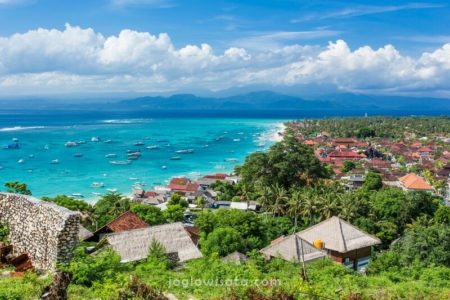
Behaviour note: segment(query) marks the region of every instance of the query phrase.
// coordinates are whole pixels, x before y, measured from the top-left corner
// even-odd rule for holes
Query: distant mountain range
[[[220,110],[231,111],[283,111],[289,110],[302,111],[346,111],[350,110],[365,111],[383,111],[390,110],[399,111],[403,110],[421,112],[433,111],[438,112],[442,110],[442,114],[450,114],[450,99],[434,98],[421,98],[394,96],[377,96],[350,94],[346,93],[325,95],[306,99],[296,96],[291,96],[268,91],[261,91],[225,97],[202,97],[189,94],[179,94],[167,97],[157,96],[149,96],[104,103],[92,101],[88,104],[74,101],[68,103],[63,100],[40,100],[40,99],[0,101],[0,109],[31,110],[90,110],[113,111],[165,111],[174,110],[178,111],[201,110],[207,110],[216,111]]]

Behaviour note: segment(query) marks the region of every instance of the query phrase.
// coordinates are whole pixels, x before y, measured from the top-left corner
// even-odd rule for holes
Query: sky
[[[291,93],[326,92],[450,97],[450,1],[377,1],[247,0],[236,1],[164,0],[0,0],[0,97],[20,96],[141,94],[168,94],[190,92],[199,93],[258,89],[284,91]]]

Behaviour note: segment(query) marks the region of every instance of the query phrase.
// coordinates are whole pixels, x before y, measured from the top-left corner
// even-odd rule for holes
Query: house
[[[345,183],[345,188],[349,190],[352,190],[360,187],[364,184],[365,180],[365,175],[362,173],[352,173],[347,176],[341,177],[341,181],[342,179]]]
[[[426,182],[423,178],[419,176],[414,173],[410,173],[400,178],[399,179],[399,184],[401,188],[407,191],[422,191],[433,192],[434,190],[432,186]]]
[[[188,233],[180,222],[167,224],[143,228],[108,234],[104,236],[104,243],[112,248],[120,256],[123,263],[127,262],[138,261],[147,258],[149,254],[149,248],[154,239],[163,245],[169,257],[174,258],[179,262],[183,262],[202,257],[201,253],[191,239]]]
[[[352,151],[335,151],[329,154],[329,158],[332,160],[358,160],[364,157],[364,155],[359,154]]]
[[[112,221],[100,228],[94,232],[92,237],[85,240],[89,241],[93,241],[98,242],[106,234],[113,233],[117,233],[134,229],[143,228],[150,226],[146,223],[136,215],[130,211],[127,211]]]
[[[323,248],[334,261],[341,263],[348,267],[359,271],[364,270],[367,265],[368,265],[371,254],[371,247],[375,245],[381,244],[381,241],[377,238],[361,230],[347,222],[335,216],[297,233],[300,238],[312,244],[320,240],[323,244]]]
[[[358,140],[353,138],[337,138],[332,141],[332,143],[333,145],[338,146],[345,146],[346,148],[350,148],[358,144]]]
[[[249,260],[249,256],[248,258],[245,254],[243,254],[237,251],[234,251],[234,252],[222,258],[221,260],[225,262],[231,262],[236,264],[240,264],[244,263]]]
[[[309,242],[303,239],[297,234],[293,234],[286,237],[282,236],[273,241],[272,241],[270,245],[260,250],[260,252],[268,259],[272,258],[279,257],[287,261],[294,262],[310,262],[327,256],[326,252],[316,248]]]
[[[93,233],[80,224],[79,227],[79,234],[78,232],[79,241],[83,241],[88,239],[92,237],[93,237]]]
[[[168,187],[172,192],[177,193],[183,195],[197,195],[197,193],[200,189],[201,187],[198,183],[194,182],[192,182],[187,178],[172,178],[168,186]]]
[[[200,232],[199,228],[192,226],[184,225],[184,228],[189,235],[193,243],[197,246],[200,239]]]
[[[230,207],[232,209],[244,210],[245,211],[249,209],[249,203],[247,202],[231,202]]]

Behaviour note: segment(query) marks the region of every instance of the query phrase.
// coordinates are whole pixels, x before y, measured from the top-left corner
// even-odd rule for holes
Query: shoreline
[[[39,185],[43,184],[42,180],[38,181],[32,180],[39,175],[28,176],[17,176],[13,173],[9,174],[6,171],[4,181],[12,181],[17,180],[28,184],[32,191],[35,197],[40,198],[44,196],[53,197],[60,195],[64,195],[93,204],[97,201],[104,195],[108,193],[107,189],[114,189],[118,192],[128,197],[133,194],[133,184],[131,178],[136,176],[136,181],[146,183],[142,188],[148,190],[152,190],[156,186],[166,186],[172,177],[185,177],[196,180],[208,174],[223,173],[231,174],[236,166],[242,164],[248,155],[260,151],[265,151],[273,144],[282,139],[278,132],[284,132],[286,119],[281,120],[273,119],[267,119],[259,123],[257,119],[241,128],[233,124],[237,122],[218,124],[218,128],[223,128],[224,133],[231,132],[226,137],[229,141],[225,142],[225,148],[229,149],[220,153],[221,146],[214,146],[212,152],[202,152],[195,158],[193,164],[191,159],[181,162],[181,165],[176,164],[172,166],[168,165],[170,170],[169,174],[163,174],[166,172],[155,172],[150,169],[147,172],[148,175],[142,175],[153,162],[164,165],[166,163],[160,160],[160,156],[135,167],[133,166],[129,169],[121,169],[123,168],[112,169],[102,174],[97,174],[88,169],[83,173],[76,175],[77,167],[60,167],[56,169],[50,166],[45,172],[45,161],[36,152],[40,166],[36,172],[44,172],[49,175],[50,180],[57,182],[58,173],[65,172],[64,168],[69,171],[71,175],[61,178],[60,184],[54,189],[51,185],[42,186],[44,193],[39,192]],[[11,124],[8,128],[20,128],[21,130],[14,130],[10,132],[0,132],[6,134],[4,140],[16,134],[24,143],[28,142],[28,146],[23,148],[20,152],[10,152],[13,157],[17,153],[21,156],[38,150],[29,150],[40,148],[39,144],[30,141],[29,139],[42,130],[42,126],[33,126],[21,127],[15,124]],[[115,120],[112,125],[110,119],[108,119],[109,123],[104,121],[99,124],[105,126],[109,125],[114,126],[125,124],[127,130],[134,130],[133,127],[128,127],[130,122],[123,122],[123,120]],[[98,189],[92,189],[88,182],[105,182],[105,187]],[[50,149],[58,151],[65,149],[53,140],[46,140],[53,145]],[[59,140],[71,138],[70,133],[63,132],[59,131]],[[105,147],[98,143],[98,146],[91,146],[90,150],[80,150],[83,151],[96,151],[97,147]],[[202,139],[213,140],[215,136],[209,136],[205,135]],[[95,162],[92,164],[97,164],[97,159],[88,154],[87,160],[94,158]],[[232,138],[243,140],[234,145]],[[186,171],[186,164],[192,164],[192,169]],[[236,156],[239,162],[229,162],[228,159],[235,159]],[[243,120],[246,125],[247,119],[236,118],[239,122]],[[22,172],[27,172],[28,165],[26,161],[25,167]],[[183,137],[183,133],[175,132],[179,137]],[[202,161],[202,155],[206,155],[203,163],[197,161]],[[66,188],[62,189],[66,182],[70,183]],[[170,151],[164,150],[166,154],[162,155],[170,155]],[[77,197],[72,195],[80,194],[85,197]],[[191,138],[189,134],[187,136],[189,144]],[[12,160],[7,155],[5,161]],[[7,170],[11,173],[11,168],[7,166]],[[182,147],[175,143],[174,147]],[[239,135],[246,131],[246,135]],[[93,193],[98,193],[102,195],[93,195]],[[176,171],[179,165],[180,171]],[[67,127],[63,125],[58,128]],[[215,154],[215,158],[210,156]],[[82,176],[82,180],[77,178]],[[34,172],[30,174],[39,174]],[[29,167],[33,168],[33,164]],[[87,133],[80,133],[82,135]],[[19,132],[24,134],[20,135]]]

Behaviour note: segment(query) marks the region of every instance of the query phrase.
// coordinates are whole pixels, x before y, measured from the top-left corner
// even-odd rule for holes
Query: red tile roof
[[[180,177],[175,177],[173,178],[172,178],[169,184],[170,186],[170,184],[179,185],[184,185],[188,184],[189,180],[188,178]]]
[[[432,186],[427,183],[423,178],[419,176],[414,173],[411,173],[399,178],[399,180],[405,188],[409,189],[418,190],[433,190]]]
[[[114,220],[104,226],[105,227],[109,228],[112,232],[120,232],[135,229],[144,228],[150,226],[146,223],[136,215],[130,211],[127,211],[118,217]],[[102,228],[98,230],[99,232]]]
[[[226,179],[227,176],[228,178],[228,174],[222,173],[218,173],[210,175],[205,175],[204,178],[207,179],[215,179],[222,180]]]
[[[359,154],[351,151],[337,151],[330,153],[329,157],[332,158],[336,158],[341,159],[343,158],[358,159],[362,157],[363,156]]]

